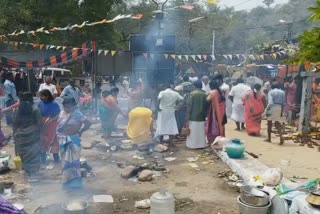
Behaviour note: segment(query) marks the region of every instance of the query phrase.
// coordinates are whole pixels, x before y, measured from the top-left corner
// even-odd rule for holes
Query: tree
[[[293,61],[302,62],[306,61],[319,62],[320,60],[320,28],[318,27],[314,27],[310,30],[304,32],[299,38],[299,50],[292,59]],[[308,8],[313,13],[309,19],[309,21],[317,23],[319,23],[320,17],[320,1],[318,0],[315,7]]]

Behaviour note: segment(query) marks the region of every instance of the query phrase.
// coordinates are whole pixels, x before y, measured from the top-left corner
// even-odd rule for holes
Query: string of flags
[[[287,53],[284,51],[274,52],[274,53],[255,55],[257,54],[217,54],[213,55],[203,54],[193,54],[189,55],[183,54],[168,54],[150,53],[146,52],[141,55],[146,59],[153,59],[162,55],[166,59],[180,60],[207,61],[213,61],[218,59],[233,60],[242,60],[249,59],[253,61],[258,61],[270,59],[282,59],[288,57]],[[2,41],[3,43],[11,45],[17,48],[20,46],[27,46],[31,47],[35,49],[46,50],[57,50],[63,51],[71,49],[74,50],[80,49],[84,49],[87,51],[92,51],[96,49],[95,44],[88,44],[84,43],[81,47],[73,47],[69,46],[41,44],[25,42],[11,41]],[[123,55],[121,54],[129,51],[110,50],[98,49],[96,54],[105,56],[109,55],[114,56],[118,53],[118,55]]]
[[[211,61],[223,59],[228,60],[242,60],[249,59],[253,61],[259,61],[277,59],[282,59],[288,57],[288,56],[285,51],[280,51],[274,53],[257,55],[253,54],[245,55],[247,54],[216,54],[212,55],[204,54],[192,55],[170,54],[147,53],[142,53],[142,55],[145,59],[149,59],[148,58],[152,60],[156,58],[156,57],[163,56],[166,60],[171,59],[176,60],[185,60],[190,61],[188,60],[199,61]],[[104,50],[100,50],[102,49],[98,50],[98,55],[104,54],[106,57],[110,52],[112,57],[113,56],[118,52],[122,52],[124,51]]]
[[[108,20],[109,19],[105,19],[98,21],[93,22],[85,21],[80,24],[76,24],[70,25],[63,27],[55,27],[49,28],[41,27],[35,30],[26,31],[22,29],[23,30],[15,30],[14,32],[7,34],[0,35],[0,39],[3,39],[8,37],[9,36],[29,35],[35,36],[38,34],[42,33],[47,34],[51,34],[58,31],[70,31],[74,29],[80,29],[84,27],[88,27],[98,25],[113,23],[114,22],[123,19],[133,19],[138,20],[142,18],[143,16],[142,14],[138,14],[132,15],[133,14],[125,15],[120,14],[118,15],[112,19]]]

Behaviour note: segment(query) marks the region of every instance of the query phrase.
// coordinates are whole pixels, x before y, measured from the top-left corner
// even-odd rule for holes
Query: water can
[[[18,171],[22,170],[22,161],[20,157],[21,156],[16,156],[13,160],[14,163],[17,170],[20,170]]]
[[[173,196],[169,193],[164,190],[160,190],[160,192],[157,192],[152,195],[150,199],[150,214],[174,214],[175,212],[175,200]]]
[[[231,158],[235,159],[239,159],[243,157],[245,149],[245,146],[243,142],[242,143],[240,139],[232,139],[228,144],[227,142],[226,149],[227,155]]]

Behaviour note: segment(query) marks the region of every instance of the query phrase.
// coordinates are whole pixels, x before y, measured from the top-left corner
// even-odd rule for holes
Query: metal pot
[[[70,201],[61,205],[64,211],[64,214],[88,214],[88,206],[89,206],[87,202],[83,201]]]
[[[240,198],[242,202],[248,205],[256,207],[262,207],[267,205],[270,203],[270,199],[269,195],[265,192],[257,188],[250,186],[243,186],[241,189],[241,191]]]

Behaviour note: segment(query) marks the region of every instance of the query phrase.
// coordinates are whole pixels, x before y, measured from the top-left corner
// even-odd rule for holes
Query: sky
[[[229,6],[234,6],[236,10],[250,10],[258,6],[265,5],[261,2],[263,2],[263,0],[220,0],[219,6],[220,5],[222,8],[224,4],[225,5],[231,7]],[[279,4],[288,3],[289,0],[275,0],[275,4]]]

